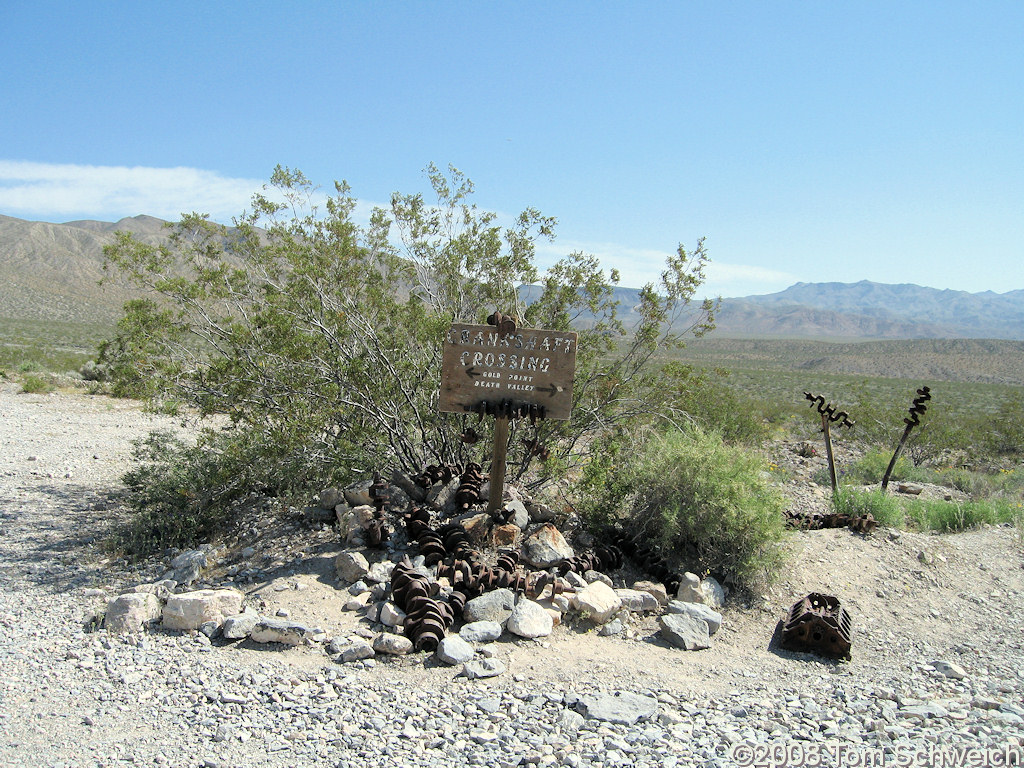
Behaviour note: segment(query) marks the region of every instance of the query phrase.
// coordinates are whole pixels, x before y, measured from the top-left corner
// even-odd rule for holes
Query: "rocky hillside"
[[[148,216],[135,216],[112,223],[87,220],[57,224],[27,221],[0,215],[0,318],[74,322],[109,323],[116,321],[123,303],[130,295],[122,288],[114,285],[100,286],[99,281],[103,276],[103,247],[114,240],[114,232],[120,230],[131,231],[144,242],[155,243],[165,236],[164,221]]]

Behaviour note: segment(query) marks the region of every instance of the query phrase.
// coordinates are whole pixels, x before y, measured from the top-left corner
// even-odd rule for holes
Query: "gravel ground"
[[[1014,529],[994,528],[950,536],[822,531],[793,534],[788,572],[761,601],[726,605],[724,626],[707,651],[681,652],[656,639],[653,619],[637,619],[631,633],[608,637],[564,625],[542,641],[500,640],[485,651],[506,664],[507,673],[472,681],[421,653],[357,664],[335,664],[320,646],[288,649],[161,630],[122,638],[84,628],[85,618],[119,589],[153,579],[153,568],[135,571],[106,557],[98,543],[119,511],[108,495],[127,463],[131,439],[174,420],[148,418],[131,403],[81,395],[20,395],[13,384],[0,384],[0,760],[6,766],[373,766],[1004,765],[1024,762],[1024,575],[1020,544]],[[286,563],[272,557],[258,579],[238,586],[251,595],[284,600],[338,637],[355,630],[355,616],[338,612],[336,587],[315,567],[338,551],[328,529],[315,542],[259,541],[258,545],[300,554]],[[787,606],[811,590],[838,595],[855,620],[853,661],[840,663],[778,650],[769,641]],[[790,493],[796,505],[813,505],[822,495],[800,480]]]

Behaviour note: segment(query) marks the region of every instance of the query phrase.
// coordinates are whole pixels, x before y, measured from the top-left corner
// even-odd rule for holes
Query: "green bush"
[[[1020,391],[1016,391],[1003,400],[995,417],[992,421],[991,428],[988,434],[988,447],[996,454],[1019,454],[1024,452],[1024,396]]]
[[[134,467],[123,477],[127,490],[126,502],[133,511],[131,518],[115,535],[113,543],[117,549],[131,556],[142,556],[169,547],[186,547],[213,534],[229,521],[238,501],[256,494],[280,495],[289,493],[306,483],[312,468],[298,463],[287,466],[274,465],[272,457],[277,455],[258,440],[240,440],[218,431],[207,431],[199,444],[186,443],[167,431],[156,431],[134,444],[133,457]],[[294,486],[275,485],[279,478],[288,478]]]
[[[722,368],[700,369],[677,362],[670,362],[662,370],[666,387],[673,387],[675,391],[673,398],[679,411],[706,430],[719,433],[727,442],[754,445],[761,444],[768,434],[767,423],[761,409],[745,394],[729,386],[730,373]]]
[[[29,373],[22,378],[22,392],[29,394],[40,394],[49,393],[55,391],[56,387],[51,378],[42,374]]]
[[[204,435],[186,467],[198,476],[174,482],[197,489],[196,504],[220,502],[236,492],[233,474],[205,465],[244,455],[260,468],[259,483],[316,490],[338,477],[367,476],[373,471],[418,473],[428,464],[488,462],[493,420],[478,422],[475,413],[438,413],[442,343],[452,323],[482,323],[497,309],[518,318],[519,327],[578,331],[571,420],[514,421],[509,430],[508,479],[537,489],[581,468],[590,446],[620,427],[631,429],[682,413],[686,403],[654,362],[655,356],[713,327],[714,302],[694,301],[707,258],[701,243],[689,254],[681,245],[667,260],[659,282],[644,287],[630,313],[637,323],[628,329],[618,315],[617,271],[604,272],[595,256],[572,252],[542,273],[534,264],[535,242],[553,237],[554,220],[528,208],[506,226],[470,203],[473,185],[454,168],[447,175],[432,166],[427,172],[435,199],[395,194],[389,207],[375,209],[367,227],[352,220],[356,202],[342,183],[318,210],[319,192],[300,172],[278,167],[272,177],[273,194],[254,196],[252,210],[229,229],[198,213],[184,216],[164,242],[154,246],[121,231],[105,250],[106,266],[145,295],[127,304],[115,337],[102,346],[99,361],[109,374],[112,393],[143,397],[156,409],[179,403],[201,415],[224,414],[230,422],[216,440]],[[146,504],[155,505],[177,486],[152,473]],[[459,438],[471,424],[482,438],[473,445]],[[186,519],[206,520],[192,505]],[[543,461],[528,446],[544,445]]]
[[[765,460],[761,455],[724,443],[720,435],[692,425],[651,436],[642,446],[631,443],[635,436],[625,435],[605,445],[589,466],[580,485],[585,519],[596,531],[617,525],[630,532],[640,532],[668,558],[695,572],[713,572],[740,587],[755,590],[763,580],[771,581],[782,559],[778,545],[784,532],[783,500],[764,474]]]

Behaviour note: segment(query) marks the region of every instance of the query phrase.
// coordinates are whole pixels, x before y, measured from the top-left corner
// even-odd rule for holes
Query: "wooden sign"
[[[521,328],[512,333],[500,333],[495,326],[483,325],[453,324],[444,341],[442,352],[442,374],[439,411],[459,413],[475,412],[480,401],[499,402],[503,400],[544,406],[547,419],[564,420],[570,419],[577,341],[577,333],[549,331]]]

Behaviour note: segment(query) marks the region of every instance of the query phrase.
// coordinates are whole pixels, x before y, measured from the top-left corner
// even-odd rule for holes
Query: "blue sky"
[[[1024,2],[634,2],[352,2],[264,3],[241,3],[1,3],[0,214],[50,221],[149,214],[169,218],[196,209],[228,222],[279,163],[298,169],[323,186],[344,178],[366,203],[385,202],[393,191],[426,191],[425,166],[453,164],[475,181],[479,206],[511,215],[530,205],[559,219],[558,240],[538,253],[542,264],[572,250],[587,250],[622,271],[624,284],[638,286],[659,274],[664,255],[705,235],[712,260],[707,293],[728,296],[774,292],[796,282],[871,280],[974,291],[1024,289]]]

